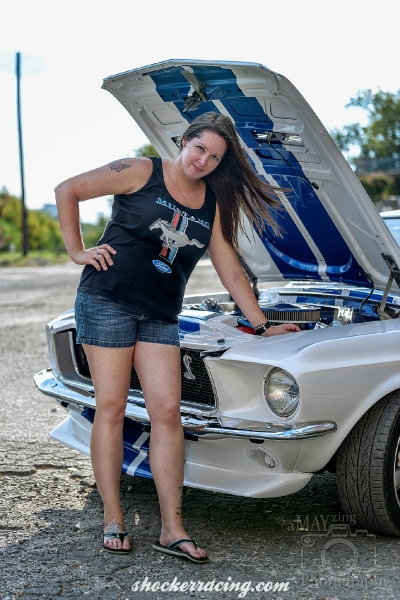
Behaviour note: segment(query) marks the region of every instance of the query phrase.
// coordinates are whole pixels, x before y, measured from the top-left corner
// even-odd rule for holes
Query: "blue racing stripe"
[[[132,447],[143,434],[143,425],[126,418],[124,419],[123,434],[123,457],[122,472],[126,473],[129,467],[139,454],[139,450]],[[147,453],[147,457],[139,464],[135,471],[135,475],[144,478],[153,479],[150,467],[148,454],[149,450],[149,439],[148,437],[140,447],[140,449]],[[95,409],[90,408],[85,408],[81,414],[82,416],[92,423],[94,422]]]

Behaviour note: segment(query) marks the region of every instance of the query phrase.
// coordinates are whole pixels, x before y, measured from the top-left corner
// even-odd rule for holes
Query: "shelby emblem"
[[[185,354],[183,358],[183,363],[185,367],[186,371],[184,373],[184,377],[189,380],[195,380],[196,378],[192,371],[191,372],[190,364],[192,363],[192,359],[189,355]]]

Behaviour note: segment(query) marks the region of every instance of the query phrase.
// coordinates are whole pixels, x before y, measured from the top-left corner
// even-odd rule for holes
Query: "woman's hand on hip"
[[[92,265],[99,271],[104,270],[104,271],[108,270],[108,267],[113,265],[113,262],[111,254],[114,255],[117,253],[109,244],[103,244],[86,250],[82,249],[70,255],[71,259],[77,264],[84,265]]]

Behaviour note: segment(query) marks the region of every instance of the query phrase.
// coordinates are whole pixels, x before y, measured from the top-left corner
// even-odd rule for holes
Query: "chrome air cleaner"
[[[317,323],[321,320],[320,308],[312,305],[308,305],[283,303],[277,303],[279,304],[264,306],[260,306],[265,315],[266,319],[274,323],[294,323],[298,324],[311,323]]]

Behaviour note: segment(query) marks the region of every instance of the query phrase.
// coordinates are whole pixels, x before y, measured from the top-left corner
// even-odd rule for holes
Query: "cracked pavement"
[[[259,499],[238,497],[185,488],[183,502],[184,520],[191,534],[208,550],[211,560],[208,565],[198,565],[154,552],[151,547],[159,532],[159,516],[156,492],[153,481],[122,476],[121,493],[127,528],[134,544],[131,555],[111,555],[103,551],[101,543],[102,508],[88,458],[49,439],[49,431],[67,415],[59,405],[36,390],[32,375],[49,365],[44,327],[47,321],[73,306],[80,267],[71,264],[57,267],[0,268],[0,550],[1,600],[49,598],[79,599],[83,597],[104,599],[163,598],[257,598],[278,597],[287,600],[392,599],[400,597],[399,573],[400,543],[398,539],[366,535],[352,527],[351,545],[333,544],[328,527],[335,524],[349,525],[339,503],[333,474],[316,475],[302,492],[283,498]],[[201,582],[251,583],[250,589],[222,590],[132,591],[132,585],[147,578],[151,582]],[[189,284],[188,293],[222,289],[207,260],[197,268]],[[289,590],[279,592],[255,591],[256,583],[271,582],[288,582]],[[328,541],[331,551],[329,563],[325,560]]]

